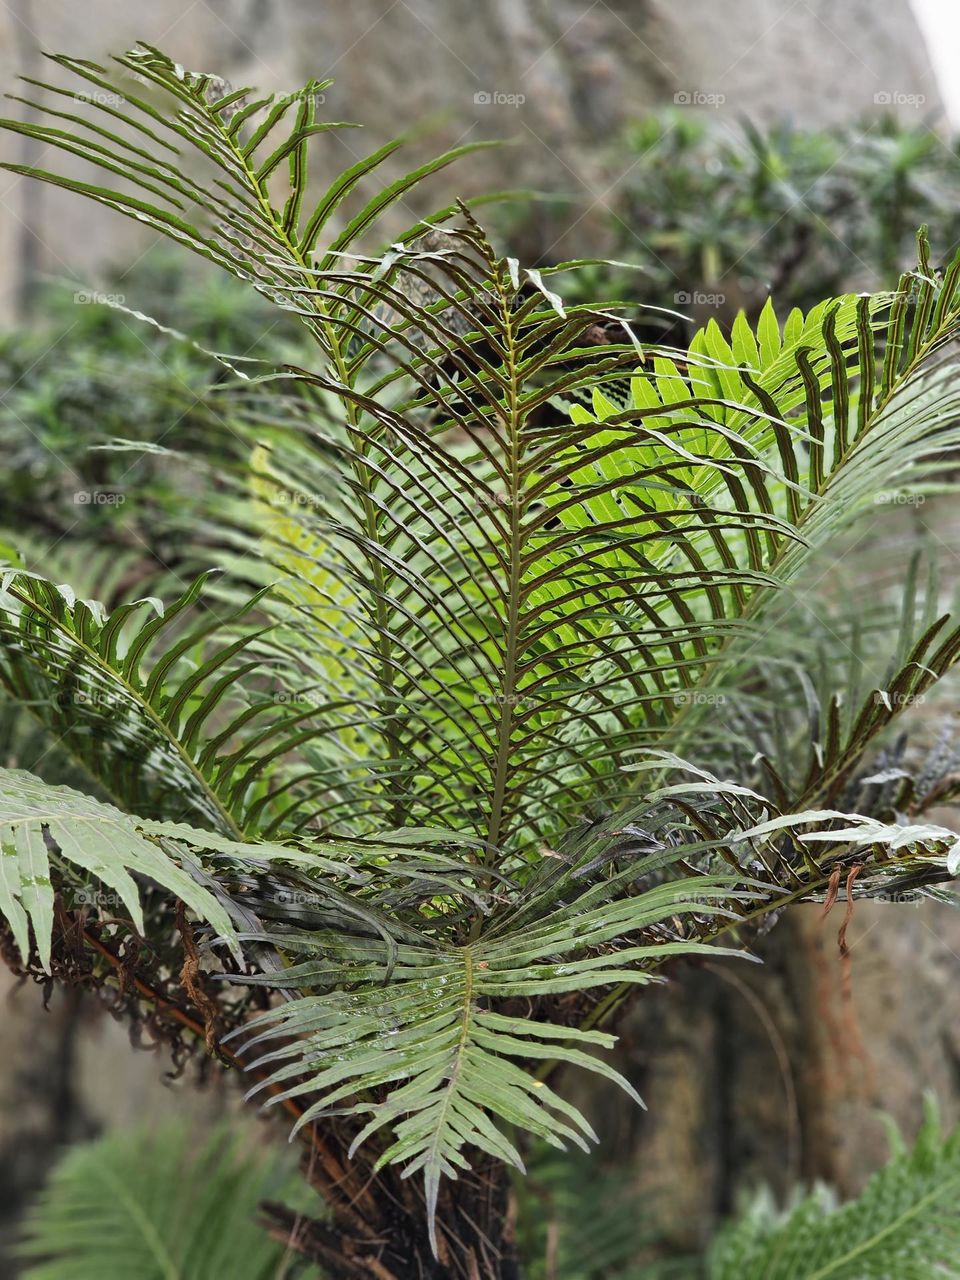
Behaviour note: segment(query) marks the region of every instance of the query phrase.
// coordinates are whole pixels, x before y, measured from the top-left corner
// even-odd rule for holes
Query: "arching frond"
[[[237,851],[243,847],[181,824],[143,821],[64,786],[54,787],[23,771],[0,770],[0,916],[9,926],[22,958],[30,954],[29,926],[33,931],[42,967],[49,969],[54,915],[53,858],[69,865],[74,873],[93,878],[116,893],[139,932],[144,929],[139,890],[130,873],[151,879],[196,911],[239,953],[234,926],[221,902],[179,865],[184,851],[227,845]]]
[[[116,185],[100,186],[52,172],[8,163],[8,170],[41,178],[83,195],[148,226],[267,292],[302,282],[302,270],[343,203],[405,142],[400,137],[366,156],[336,178],[307,219],[302,216],[309,140],[320,133],[355,126],[317,120],[317,107],[331,81],[311,80],[299,93],[258,97],[249,88],[231,89],[219,77],[187,71],[159,50],[142,43],[108,67],[86,60],[51,54],[51,62],[91,87],[79,91],[25,77],[25,82],[60,104],[21,97],[51,123],[7,119],[1,126],[88,162]],[[360,206],[341,233],[330,237],[328,255],[344,252],[419,181],[487,144],[465,144],[397,180]],[[282,208],[273,204],[278,173],[288,177]]]

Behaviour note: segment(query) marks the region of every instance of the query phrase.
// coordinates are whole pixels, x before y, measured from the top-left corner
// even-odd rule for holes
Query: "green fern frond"
[[[438,941],[427,947],[399,946],[389,970],[390,983],[382,985],[387,959],[382,942],[344,941],[332,934],[272,933],[264,936],[286,955],[310,957],[262,980],[275,988],[313,992],[268,1011],[242,1030],[245,1052],[258,1045],[281,1044],[247,1064],[264,1079],[252,1092],[280,1087],[269,1104],[304,1095],[311,1100],[296,1128],[335,1112],[365,1118],[352,1149],[386,1127],[391,1131],[379,1161],[403,1163],[405,1176],[422,1172],[433,1245],[439,1181],[470,1167],[462,1149],[468,1145],[523,1169],[520,1153],[502,1129],[506,1122],[562,1149],[568,1141],[583,1147],[596,1136],[581,1113],[527,1069],[531,1064],[558,1061],[573,1064],[616,1082],[639,1102],[629,1082],[590,1050],[611,1047],[615,1038],[606,1033],[556,1026],[524,1015],[497,1012],[509,998],[535,999],[626,981],[637,985],[653,980],[649,968],[669,955],[716,950],[691,941],[647,940],[629,943],[628,936],[695,911],[704,918],[723,911],[738,895],[731,885],[703,877],[689,897],[683,884],[665,883],[631,898],[612,901],[610,880],[586,889],[570,904],[537,914],[539,923],[453,948]],[[635,881],[657,858],[635,863],[613,880]],[[388,1087],[382,1101],[355,1100],[357,1095]]]
[[[153,597],[124,604],[107,613],[97,602],[77,599],[71,590],[36,575],[13,572],[0,577],[0,680],[84,765],[107,795],[135,812],[189,820],[238,837],[246,831],[255,834],[270,820],[272,791],[280,792],[286,806],[305,784],[301,778],[264,776],[266,766],[309,732],[311,704],[290,705],[282,690],[269,686],[270,661],[257,644],[270,626],[239,625],[256,607],[263,593],[233,609],[206,602],[201,593],[210,576],[203,574],[169,606]],[[261,677],[259,689],[242,681],[256,673]]]
[[[209,1280],[273,1280],[281,1273],[305,1278],[319,1275],[313,1268],[304,1271],[286,1245],[270,1238],[255,1220],[263,1200],[291,1200],[306,1209],[308,1200],[288,1161],[256,1153],[251,1139],[238,1138],[220,1127],[198,1142],[195,1130],[185,1125],[169,1125],[154,1131],[115,1134],[73,1148],[57,1165],[43,1191],[29,1208],[16,1254],[24,1261],[23,1280],[182,1280],[202,1276]]]
[[[60,860],[116,891],[140,933],[144,927],[139,890],[130,873],[149,878],[186,903],[240,954],[235,929],[223,904],[178,863],[177,841],[187,848],[180,850],[180,861],[188,850],[226,847],[234,851],[244,847],[181,824],[144,821],[66,787],[54,787],[21,770],[0,770],[0,915],[10,927],[23,959],[30,953],[28,928],[32,926],[42,967],[49,970],[54,913],[54,890],[51,861]]]
[[[891,1127],[892,1156],[888,1164],[873,1176],[858,1199],[838,1207],[826,1188],[818,1188],[785,1214],[778,1214],[766,1200],[760,1200],[736,1222],[722,1232],[709,1255],[708,1280],[787,1280],[787,1276],[815,1280],[924,1280],[933,1276],[960,1277],[960,1217],[956,1201],[960,1186],[960,1131],[942,1139],[938,1111],[932,1099],[927,1100],[924,1123],[912,1148],[906,1150],[902,1140]]]

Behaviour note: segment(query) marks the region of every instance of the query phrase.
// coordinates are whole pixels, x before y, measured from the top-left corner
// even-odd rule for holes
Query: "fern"
[[[939,611],[932,588],[920,609],[908,574],[903,627],[878,685],[861,680],[849,705],[811,678],[809,656],[764,643],[785,595],[882,492],[949,487],[945,465],[960,443],[960,381],[946,353],[960,331],[960,256],[936,279],[923,233],[918,270],[891,295],[835,298],[780,325],[767,307],[754,331],[740,317],[728,342],[710,325],[682,352],[636,343],[619,306],[567,305],[552,276],[500,255],[464,204],[415,225],[384,253],[366,252],[382,212],[471,147],[456,149],[363,200],[360,187],[398,146],[392,142],[337,176],[311,212],[305,202],[307,144],[319,132],[314,81],[299,99],[255,99],[141,46],[108,68],[59,56],[54,63],[101,91],[88,100],[59,87],[54,121],[6,124],[101,170],[106,186],[14,165],[145,223],[244,279],[307,327],[317,360],[244,380],[233,407],[250,466],[228,476],[233,564],[247,553],[259,592],[244,602],[236,582],[213,595],[200,580],[170,606],[139,600],[106,612],[40,575],[10,572],[0,604],[1,675],[9,694],[55,732],[127,818],[123,859],[80,862],[105,880],[127,866],[180,893],[161,864],[129,861],[159,844],[195,883],[190,905],[229,941],[228,915],[246,963],[225,965],[224,981],[290,997],[233,1032],[263,1087],[296,1110],[303,1133],[324,1117],[350,1154],[422,1177],[431,1247],[444,1256],[452,1228],[437,1229],[449,1179],[494,1160],[521,1163],[510,1125],[561,1145],[590,1136],[585,1120],[545,1082],[550,1062],[569,1062],[625,1083],[594,1051],[612,1043],[598,1025],[626,990],[651,980],[665,957],[696,953],[727,933],[744,952],[753,920],[790,901],[824,898],[845,876],[860,894],[935,884],[955,871],[957,838],[948,830],[846,802],[876,737],[960,657],[960,628]],[[796,678],[785,714],[816,706],[800,771],[788,752],[730,753],[709,713],[723,689],[749,690],[753,723],[783,742],[776,668]],[[49,839],[68,887],[82,802],[47,789],[33,814],[32,858]],[[25,917],[47,936],[50,895],[22,882],[3,908],[26,946]],[[337,1164],[326,1188],[347,1222],[363,1192]],[[15,821],[18,781],[0,808],[0,822]],[[120,821],[100,804],[95,841]],[[494,1265],[475,1234],[474,1270]],[[198,884],[221,904],[215,918]]]
[[[202,1276],[209,1280],[272,1280],[280,1274],[317,1277],[317,1271],[296,1268],[287,1246],[264,1235],[255,1219],[264,1198],[289,1198],[306,1205],[288,1162],[252,1152],[249,1144],[219,1126],[200,1142],[186,1125],[169,1125],[164,1128],[112,1135],[73,1148],[56,1166],[47,1184],[27,1213],[17,1254],[24,1261],[23,1280],[130,1280],[182,1280]]]
[[[891,1161],[874,1175],[858,1199],[840,1206],[826,1189],[820,1186],[784,1214],[777,1214],[767,1198],[760,1197],[741,1218],[723,1231],[711,1250],[707,1271],[710,1280],[777,1280],[801,1276],[806,1280],[885,1280],[893,1275],[904,1280],[926,1280],[933,1275],[948,1277],[960,1275],[957,1244],[960,1221],[956,1205],[960,1174],[960,1134],[956,1131],[943,1139],[936,1104],[928,1098],[923,1124],[913,1147],[908,1149],[890,1124]]]

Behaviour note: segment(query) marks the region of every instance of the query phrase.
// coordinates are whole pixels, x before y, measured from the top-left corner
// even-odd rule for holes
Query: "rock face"
[[[420,121],[432,121],[431,137],[411,147],[401,162],[465,139],[512,138],[515,146],[470,160],[415,207],[418,214],[447,201],[451,188],[463,194],[516,186],[551,193],[528,244],[515,247],[530,254],[594,253],[602,246],[605,202],[621,177],[608,146],[623,121],[665,101],[711,114],[721,126],[745,115],[761,119],[783,114],[809,125],[852,119],[883,107],[914,117],[937,117],[940,101],[921,36],[907,0],[879,6],[856,0],[839,7],[823,0],[797,5],[785,0],[613,0],[600,6],[585,0],[402,0],[392,5],[383,0],[221,0],[187,5],[158,0],[147,9],[116,0],[76,5],[64,0],[14,0],[0,11],[0,78],[12,90],[17,72],[43,75],[39,48],[96,58],[125,49],[139,38],[162,46],[186,65],[275,91],[291,91],[310,76],[335,77],[326,106],[333,118],[362,120],[369,129],[365,137],[349,130],[327,145],[331,170],[350,163],[354,154]],[[88,279],[107,258],[123,262],[150,245],[135,230],[64,195],[7,179],[0,211],[0,318],[12,316],[30,270]],[[14,138],[2,138],[3,158],[20,159]],[[27,146],[28,158],[41,163],[43,157]]]
[[[845,909],[841,901],[826,920],[819,906],[792,907],[759,948],[763,968],[728,959],[679,970],[666,986],[642,995],[621,1030],[622,1067],[636,1084],[649,1108],[640,1113],[611,1095],[602,1095],[596,1105],[613,1109],[599,1117],[602,1143],[636,1149],[635,1182],[670,1247],[683,1254],[700,1248],[721,1217],[735,1210],[737,1193],[766,1184],[782,1197],[800,1181],[825,1180],[847,1195],[856,1194],[889,1152],[882,1115],[891,1115],[903,1132],[912,1136],[920,1123],[923,1093],[931,1090],[941,1103],[945,1126],[960,1121],[957,1082],[960,1059],[960,991],[957,984],[960,914],[939,904],[857,903],[848,930],[849,969],[840,958],[836,935]]]

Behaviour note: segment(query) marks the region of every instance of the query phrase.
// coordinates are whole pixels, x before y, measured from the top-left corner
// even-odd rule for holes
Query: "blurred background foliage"
[[[34,299],[29,323],[0,335],[0,444],[8,473],[0,537],[20,552],[29,568],[34,561],[79,571],[77,582],[109,600],[165,566],[175,569],[185,559],[182,538],[188,508],[195,513],[216,470],[217,451],[230,447],[229,411],[218,393],[229,374],[214,356],[217,352],[274,367],[303,350],[299,324],[220,272],[197,270],[172,249],[146,254],[135,267],[112,273],[101,288],[78,291],[73,283],[43,281]],[[189,316],[189,340],[178,331]]]
[[[615,163],[627,175],[609,199],[610,258],[628,264],[629,270],[605,265],[570,277],[579,299],[608,296],[629,299],[683,313],[686,319],[664,318],[660,323],[674,342],[711,317],[727,329],[740,308],[755,319],[769,295],[782,318],[795,306],[806,311],[825,296],[895,287],[900,272],[915,267],[916,229],[926,223],[940,261],[949,260],[960,241],[960,156],[956,139],[946,141],[923,125],[904,124],[889,115],[850,125],[810,130],[784,121],[763,129],[746,120],[720,129],[710,120],[678,107],[650,115],[628,127],[619,143]],[[521,212],[505,222],[504,235],[525,238]]]

